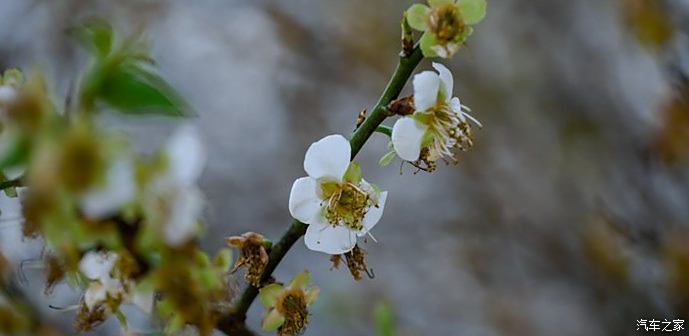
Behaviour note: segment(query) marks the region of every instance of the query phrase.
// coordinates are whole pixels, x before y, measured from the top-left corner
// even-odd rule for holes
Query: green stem
[[[386,135],[391,138],[392,136],[392,128],[388,126],[384,125],[378,125],[375,131],[382,134]]]
[[[358,153],[368,139],[376,129],[387,117],[386,108],[388,104],[398,97],[402,89],[416,67],[423,57],[420,48],[416,47],[409,56],[401,57],[393,75],[376,105],[372,110],[371,114],[367,117],[364,123],[359,127],[350,140],[352,150],[351,154],[353,159]]]
[[[420,48],[416,47],[410,54],[401,57],[392,77],[371,113],[353,135],[350,141],[351,149],[351,157],[353,160],[365,143],[387,116],[386,108],[388,104],[398,97],[405,84],[418,64],[423,58]],[[305,234],[307,225],[298,221],[294,220],[288,230],[272,248],[269,255],[269,261],[262,275],[262,282],[268,281],[273,272],[296,241]],[[249,285],[242,294],[232,315],[223,317],[218,324],[218,329],[228,335],[238,328],[237,323],[243,324],[248,310],[258,294],[259,288]]]

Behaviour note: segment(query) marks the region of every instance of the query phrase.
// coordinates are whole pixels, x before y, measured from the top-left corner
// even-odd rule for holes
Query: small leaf
[[[394,318],[392,309],[389,304],[383,303],[378,303],[374,311],[374,315],[376,323],[377,336],[392,336],[394,333]]]
[[[396,152],[393,150],[391,150],[391,151],[384,155],[379,161],[379,165],[382,167],[389,165],[396,156]]]
[[[0,153],[0,170],[19,165],[25,161],[28,157],[29,152],[30,148],[30,140],[25,137],[21,136],[15,136],[10,139],[4,149],[4,152]]]
[[[361,181],[362,177],[362,172],[360,166],[354,161],[352,161],[349,166],[344,176],[344,180],[350,182],[357,184]]]
[[[465,23],[471,25],[476,24],[483,20],[485,16],[486,12],[486,0],[459,0],[457,5],[462,15],[462,17]]]
[[[425,31],[427,27],[427,23],[428,17],[429,7],[425,5],[421,4],[413,4],[406,12],[407,21],[412,28],[419,31]]]
[[[172,116],[183,116],[187,114],[185,105],[179,96],[163,79],[149,71],[137,65],[125,64],[111,68],[102,79],[99,87],[96,92],[96,97],[126,114],[156,114]]]
[[[113,40],[113,30],[111,25],[106,21],[102,19],[94,18],[83,23],[72,30],[73,35],[87,48],[91,50],[98,58],[103,58],[109,54],[112,48]]]

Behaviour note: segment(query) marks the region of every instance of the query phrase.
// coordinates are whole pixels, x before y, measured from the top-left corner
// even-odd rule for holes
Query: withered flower
[[[240,249],[240,254],[231,272],[234,273],[242,266],[246,266],[247,270],[245,277],[247,282],[256,287],[260,287],[261,283],[261,276],[268,262],[269,258],[264,243],[264,237],[258,233],[248,232],[238,236],[233,236],[226,239],[227,245]]]
[[[362,279],[362,272],[366,274],[369,278],[373,278],[374,276],[373,272],[367,266],[365,260],[365,251],[356,245],[352,250],[348,252],[341,255],[334,255],[329,259],[333,264],[333,268],[338,269],[341,263],[343,257],[348,268],[353,278],[358,281]]]
[[[277,330],[279,336],[291,336],[300,334],[304,331],[308,323],[308,306],[312,304],[317,298],[319,294],[319,289],[314,287],[307,290],[306,288],[310,280],[310,274],[306,271],[297,274],[288,286],[284,287],[279,284],[271,284],[260,289],[259,294],[260,301],[267,310],[262,323],[263,330],[268,331]]]

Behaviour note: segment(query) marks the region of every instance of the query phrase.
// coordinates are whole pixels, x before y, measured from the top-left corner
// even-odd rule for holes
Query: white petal
[[[105,287],[100,283],[94,280],[89,286],[84,295],[84,301],[89,310],[93,309],[96,305],[102,302],[106,299],[107,292]]]
[[[309,225],[305,234],[304,239],[306,246],[310,249],[316,251],[334,255],[346,253],[352,249],[356,243],[356,234],[344,226],[333,226],[323,221],[320,221]]]
[[[350,163],[351,153],[351,147],[349,141],[341,135],[331,135],[325,137],[317,142],[313,143],[306,152],[304,163],[304,168],[308,175],[316,180],[325,179],[340,182]]]
[[[413,82],[414,94],[414,103],[417,111],[424,111],[436,104],[440,83],[440,79],[437,73],[430,71],[424,71],[414,76]]]
[[[172,203],[170,211],[168,215],[168,220],[163,229],[163,233],[166,243],[172,246],[178,246],[190,240],[196,232],[197,226],[197,221],[201,214],[203,209],[203,199],[199,190],[195,188],[189,188],[178,193]]]
[[[296,180],[295,181],[290,192],[289,205],[290,214],[296,219],[304,223],[310,223],[315,216],[319,215],[321,209],[320,200],[317,193],[318,184],[317,181],[310,177],[303,177]]]
[[[461,103],[459,99],[460,98],[454,97],[450,100],[450,106],[453,112],[457,113],[460,117],[461,118],[463,118],[462,114],[463,114],[461,107]]]
[[[84,194],[81,200],[81,208],[85,216],[89,218],[95,219],[107,217],[117,213],[122,206],[132,200],[136,191],[133,168],[130,160],[119,160],[109,168],[106,177],[106,182],[105,186],[100,186],[89,191]]]
[[[138,307],[144,312],[150,314],[153,308],[154,300],[154,296],[155,296],[153,291],[136,291],[132,296],[131,300],[132,304],[136,305]]]
[[[105,280],[110,278],[109,274],[113,267],[117,258],[117,254],[113,252],[104,253],[100,252],[90,251],[83,256],[79,264],[79,270],[88,278],[92,280]]]
[[[385,204],[387,197],[388,191],[380,192],[378,200],[378,207],[371,207],[366,214],[363,219],[363,224],[364,228],[356,235],[363,236],[369,232],[380,220],[383,214]]]
[[[111,278],[110,275],[99,280],[107,292],[113,296],[117,294],[121,291],[123,290],[122,285],[122,284],[119,279]]]
[[[9,103],[13,101],[17,95],[16,89],[8,85],[1,85],[0,88],[0,104],[2,104]]]
[[[175,132],[169,141],[166,147],[166,152],[169,162],[169,172],[174,178],[183,183],[191,184],[199,178],[206,160],[206,153],[197,130],[190,126],[183,126]]]
[[[418,160],[420,153],[422,139],[427,129],[427,126],[409,117],[405,117],[398,120],[394,125],[391,138],[394,150],[400,158],[412,162]]]
[[[449,100],[452,96],[453,90],[453,77],[449,69],[442,64],[433,62],[432,65],[438,72],[441,83],[441,88],[445,95],[445,100]]]

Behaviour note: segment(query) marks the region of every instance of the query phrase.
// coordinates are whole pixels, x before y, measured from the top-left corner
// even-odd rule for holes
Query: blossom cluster
[[[319,295],[318,287],[308,288],[309,272],[298,273],[287,286],[269,276],[294,241],[302,235],[307,248],[330,255],[335,269],[343,258],[356,281],[364,274],[374,277],[365,262],[361,242],[376,241],[371,231],[381,221],[389,193],[364,178],[361,166],[353,158],[361,147],[340,134],[328,135],[310,145],[305,154],[303,166],[306,176],[294,180],[287,204],[296,226],[276,245],[258,233],[250,232],[226,238],[228,246],[210,258],[196,243],[202,231],[204,199],[197,183],[202,173],[207,156],[198,132],[188,124],[180,126],[163,146],[148,156],[136,152],[126,135],[98,126],[98,114],[113,111],[128,114],[154,113],[171,116],[188,116],[186,104],[152,69],[146,47],[136,38],[118,40],[108,23],[96,20],[80,25],[75,34],[92,53],[92,61],[69,104],[55,104],[43,77],[36,73],[26,77],[18,70],[7,70],[0,79],[0,181],[7,196],[22,198],[23,235],[27,238],[41,237],[45,242],[46,293],[60,280],[83,289],[83,297],[70,308],[77,311],[76,330],[87,331],[114,315],[126,329],[128,322],[120,307],[133,304],[143,312],[160,316],[166,323],[166,334],[192,325],[203,336],[225,324],[227,334],[242,328],[231,323],[244,323],[247,308],[257,295],[265,308],[262,329],[287,336],[303,333],[309,321],[309,307]],[[419,170],[435,171],[438,161],[457,163],[457,151],[472,147],[472,127],[482,125],[454,95],[454,78],[447,66],[433,62],[434,71],[423,71],[413,76],[413,95],[377,106],[372,113],[399,117],[391,128],[358,116],[364,142],[375,129],[390,136],[390,151],[379,161],[384,167],[397,157]],[[422,56],[450,58],[459,49],[485,14],[485,0],[428,0],[428,5],[414,4],[404,14],[403,25],[422,32],[415,51],[419,57],[410,65],[414,68]],[[230,280],[242,267],[248,287],[238,301]],[[31,323],[19,320],[4,312],[0,285],[0,321],[12,320],[17,330]],[[402,45],[408,46],[414,34],[405,30]],[[7,264],[0,254],[0,284]],[[405,83],[399,83],[397,91],[383,96],[397,96]],[[233,266],[232,248],[239,250]]]
[[[46,293],[58,282],[65,281],[72,286],[84,288],[82,299],[70,308],[77,311],[76,330],[89,330],[114,314],[126,326],[126,319],[121,310],[122,305],[134,305],[146,313],[155,313],[168,321],[168,330],[173,331],[189,324],[196,326],[204,335],[212,332],[219,316],[227,312],[231,295],[226,279],[232,260],[230,249],[222,249],[213,259],[202,252],[195,241],[203,229],[200,222],[205,200],[196,184],[203,170],[206,155],[198,133],[189,125],[180,126],[163,147],[150,156],[135,153],[125,134],[99,127],[95,121],[96,113],[113,109],[125,114],[152,107],[165,112],[165,104],[171,107],[173,93],[142,61],[145,51],[128,40],[117,46],[110,35],[111,46],[95,55],[92,65],[76,94],[77,105],[63,107],[52,100],[48,86],[38,73],[26,77],[18,70],[6,70],[0,83],[0,172],[8,196],[21,196],[23,233],[26,238],[41,237],[45,242]],[[119,85],[120,81],[134,82],[136,91],[149,90],[148,94],[134,104],[117,100],[112,96],[121,95],[127,100],[132,93],[130,87]],[[82,27],[82,31],[98,41],[111,32],[106,24],[98,23]]]

